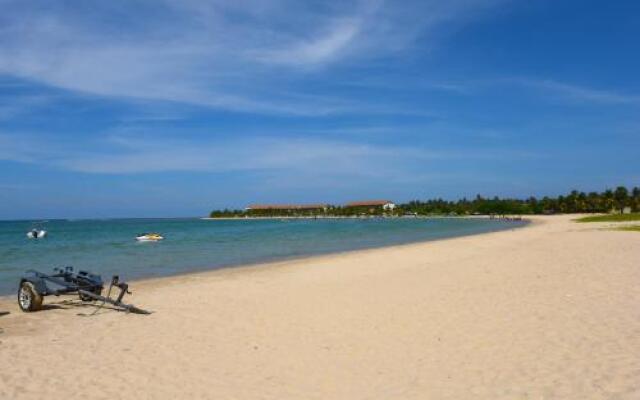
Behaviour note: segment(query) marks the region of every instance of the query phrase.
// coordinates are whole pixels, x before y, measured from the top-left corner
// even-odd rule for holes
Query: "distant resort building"
[[[263,212],[282,211],[286,212],[307,211],[324,211],[328,208],[328,204],[252,204],[245,208],[246,211],[251,212]]]
[[[251,204],[245,208],[245,215],[259,217],[300,216],[345,215],[362,215],[369,214],[380,215],[389,211],[393,211],[396,207],[394,203],[388,200],[370,200],[368,201],[358,201],[350,202],[341,207],[336,207],[325,203],[309,204]]]
[[[345,205],[345,207],[350,208],[363,208],[372,209],[381,208],[384,210],[388,210],[390,211],[395,209],[396,205],[392,201],[386,200],[372,200],[368,201],[360,201],[350,202]]]

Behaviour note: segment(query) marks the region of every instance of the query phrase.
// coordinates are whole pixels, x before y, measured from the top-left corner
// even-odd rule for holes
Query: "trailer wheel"
[[[43,296],[37,292],[36,288],[30,281],[25,281],[21,283],[18,293],[18,303],[21,310],[25,312],[29,312],[36,311],[42,308]]]
[[[95,299],[91,297],[81,293],[79,293],[79,297],[81,301],[86,302],[96,301],[95,300]],[[97,288],[91,291],[91,292],[97,295],[101,295],[102,293],[102,288]]]

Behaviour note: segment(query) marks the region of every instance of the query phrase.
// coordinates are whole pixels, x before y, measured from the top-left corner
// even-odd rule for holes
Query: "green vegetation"
[[[223,218],[236,217],[240,217],[244,216],[245,212],[242,210],[233,210],[225,209],[223,210],[215,210],[210,213],[210,218]]]
[[[628,226],[625,226],[616,228],[616,230],[627,231],[635,231],[640,232],[640,225],[632,225]]]
[[[325,209],[269,209],[247,210],[216,210],[210,213],[210,218],[232,218],[255,217],[322,217],[326,216],[341,217],[356,216],[361,215],[380,216],[392,214],[395,215],[398,213],[385,212],[381,207],[344,207],[328,205]]]
[[[471,200],[465,198],[455,201],[450,201],[442,199],[416,200],[404,204],[400,204],[392,211],[386,211],[379,207],[351,207],[329,206],[325,209],[307,210],[216,210],[210,214],[212,218],[229,217],[252,217],[256,216],[271,217],[302,216],[384,216],[422,215],[503,215],[549,214],[562,213],[619,213],[603,217],[623,218],[619,221],[627,221],[636,219],[624,219],[636,214],[622,214],[623,210],[627,208],[634,212],[640,212],[640,188],[634,187],[631,191],[621,185],[614,190],[609,189],[602,192],[594,192],[586,193],[575,190],[564,196],[520,199],[507,198],[503,199],[496,197],[488,198],[478,195]]]
[[[575,220],[577,222],[621,222],[636,221],[640,221],[640,213],[635,213],[631,214],[614,214],[591,216],[583,217]]]

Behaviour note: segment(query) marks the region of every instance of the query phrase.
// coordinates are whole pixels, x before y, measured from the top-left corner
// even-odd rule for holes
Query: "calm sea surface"
[[[127,279],[161,276],[312,255],[460,236],[514,228],[525,223],[478,219],[435,218],[430,219],[252,220],[144,219],[84,220],[57,220],[46,222],[43,226],[48,232],[46,239],[28,240],[25,233],[34,225],[29,221],[0,221],[0,295],[15,292],[21,272],[31,268],[49,272],[54,266],[72,265],[77,269],[85,269],[102,274],[105,279],[116,273]],[[159,232],[165,236],[165,240],[157,243],[139,243],[134,238],[140,232]]]

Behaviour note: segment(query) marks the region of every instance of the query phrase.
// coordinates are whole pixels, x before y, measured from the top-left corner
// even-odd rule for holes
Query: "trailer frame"
[[[104,283],[101,276],[87,271],[80,270],[76,273],[71,265],[66,267],[54,268],[54,274],[47,274],[31,269],[26,271],[20,281],[18,292],[18,305],[23,312],[30,312],[40,310],[44,296],[55,296],[77,294],[82,302],[101,301],[96,312],[106,304],[110,304],[120,311],[139,314],[150,314],[151,312],[123,302],[125,294],[132,294],[127,283],[120,280],[119,275],[114,275],[110,282],[107,295],[103,296]],[[120,290],[113,298],[111,294],[113,289]]]

